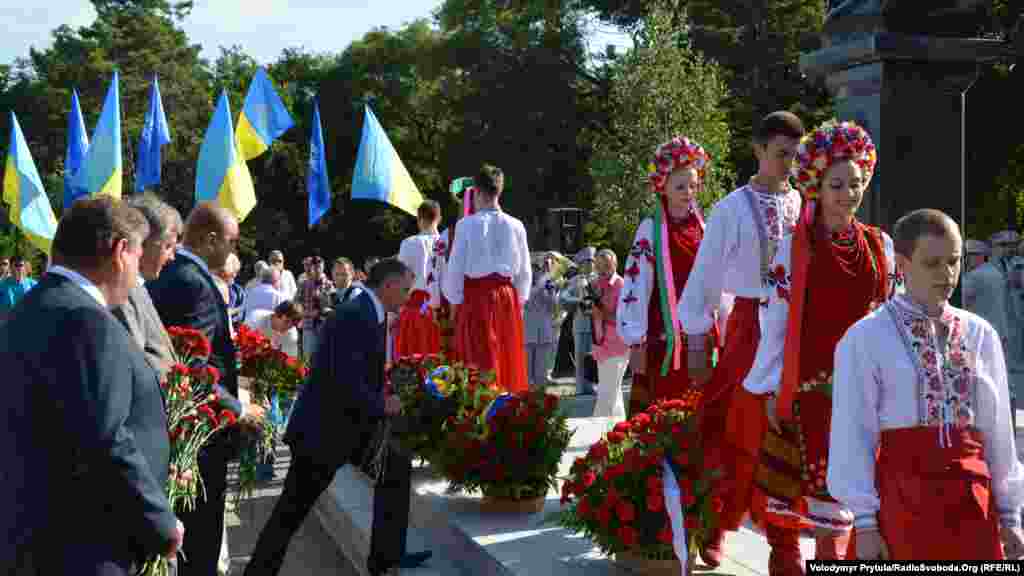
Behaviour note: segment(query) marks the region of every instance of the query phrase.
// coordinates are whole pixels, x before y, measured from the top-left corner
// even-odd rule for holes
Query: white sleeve
[[[828,492],[854,513],[856,528],[868,528],[877,526],[877,514],[880,504],[875,482],[876,452],[880,435],[880,422],[878,409],[879,379],[878,367],[864,341],[867,326],[855,324],[841,339],[835,351],[832,399],[832,414],[827,479]]]
[[[1014,431],[1010,416],[1007,373],[1002,345],[996,331],[986,324],[980,344],[978,370],[978,391],[976,425],[983,436],[985,453],[990,472],[995,501],[1001,524],[1005,526],[1021,526],[1020,510],[1024,500],[1024,469],[1017,456]],[[995,396],[982,393],[981,386],[989,381],[994,387]]]
[[[530,259],[530,255],[525,227],[517,221],[517,225],[514,229],[516,236],[516,243],[519,247],[517,256],[519,256],[518,271],[512,281],[514,288],[515,288],[521,304],[525,304],[529,298],[530,290],[532,283],[532,265]]]
[[[705,345],[705,335],[711,330],[715,320],[715,313],[722,300],[726,272],[737,245],[738,224],[733,213],[734,208],[726,196],[713,210],[707,223],[704,236],[700,244],[694,265],[688,278],[677,310],[684,330],[688,336],[689,349],[702,349]]]
[[[893,240],[888,234],[882,231],[887,268],[886,273],[889,280],[888,285],[890,298],[898,294],[903,293],[904,289],[901,275],[897,266]]]
[[[648,327],[648,314],[651,297],[655,283],[654,250],[652,237],[653,220],[649,218],[641,222],[635,234],[635,239],[628,256],[624,273],[624,281],[616,314],[616,320],[620,336],[627,345],[633,346],[644,342]]]
[[[758,307],[760,330],[760,337],[753,365],[743,383],[744,388],[753,394],[764,394],[779,391],[783,368],[785,342],[790,310],[791,284],[792,275],[791,266],[792,240],[794,235],[788,235],[783,241],[778,250],[768,279],[769,287],[766,291],[767,303]]]
[[[425,279],[419,277],[424,267],[422,261],[423,254],[421,254],[420,243],[416,242],[414,237],[404,239],[401,243],[398,256],[398,260],[404,264],[416,275],[415,282],[416,285],[425,284]]]
[[[437,236],[429,246],[428,263],[428,282],[427,289],[430,294],[430,307],[437,309],[440,305],[440,298],[442,290],[441,286],[443,277],[442,267],[441,265],[444,255],[441,249],[442,245],[441,237]]]
[[[460,305],[463,301],[464,279],[466,264],[468,256],[468,249],[464,224],[467,220],[461,220],[456,224],[455,241],[448,260],[443,282],[444,293],[449,302],[455,305]],[[464,228],[461,233],[458,228]]]

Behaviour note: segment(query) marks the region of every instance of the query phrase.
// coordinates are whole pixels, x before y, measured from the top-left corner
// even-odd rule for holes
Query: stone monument
[[[855,120],[869,131],[879,150],[879,165],[861,213],[862,220],[891,230],[896,219],[914,209],[926,207],[941,209],[963,224],[968,216],[965,201],[965,107],[967,92],[978,76],[980,65],[1014,58],[1017,50],[1002,38],[977,38],[992,0],[830,0],[823,31],[823,48],[800,57],[800,70],[809,77],[824,78],[835,99],[839,120]]]

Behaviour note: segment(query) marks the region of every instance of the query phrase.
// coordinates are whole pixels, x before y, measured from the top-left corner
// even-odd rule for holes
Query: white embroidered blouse
[[[532,282],[532,270],[525,228],[521,221],[499,210],[484,209],[457,222],[455,233],[455,241],[450,254],[442,286],[446,298],[453,304],[463,303],[464,277],[481,278],[494,274],[509,278],[522,304],[527,301]]]
[[[799,192],[793,189],[783,194],[774,194],[749,184],[729,193],[716,204],[708,221],[694,266],[678,304],[678,312],[691,349],[703,347],[706,333],[711,330],[725,292],[738,297],[761,299],[764,294],[763,282],[780,240],[791,234],[798,219],[802,202]]]
[[[1020,526],[1020,510],[1024,500],[1024,468],[1018,460],[1010,413],[1006,367],[1000,339],[989,323],[971,312],[947,306],[941,322],[929,320],[906,295],[899,295],[850,327],[836,349],[833,385],[833,404],[827,484],[831,495],[854,511],[857,528],[874,527],[880,503],[875,483],[876,450],[882,430],[935,425],[940,432],[947,426],[974,426],[983,437],[985,458],[989,467],[997,509],[1003,526]],[[940,447],[946,438],[937,432],[934,446],[921,446],[922,450]],[[936,323],[949,328],[936,329]]]
[[[440,304],[440,287],[435,270],[436,266],[435,253],[435,247],[440,237],[439,234],[423,233],[409,237],[401,242],[398,259],[408,266],[415,276],[414,290],[421,290],[430,294],[430,306],[437,308]]]

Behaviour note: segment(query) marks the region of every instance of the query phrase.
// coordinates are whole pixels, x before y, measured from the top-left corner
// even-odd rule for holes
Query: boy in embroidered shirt
[[[894,238],[897,263],[906,281],[906,293],[895,297],[852,326],[836,347],[833,389],[833,412],[827,480],[829,492],[853,512],[858,558],[905,560],[992,560],[1024,556],[1024,537],[1020,525],[1020,509],[1024,499],[1024,468],[1018,460],[1009,411],[1006,367],[999,337],[989,323],[977,315],[949,305],[948,300],[959,280],[962,244],[957,225],[944,213],[926,208],[904,216],[896,224]]]
[[[441,351],[440,328],[435,319],[435,315],[440,304],[440,287],[436,269],[435,247],[439,236],[437,228],[441,218],[440,204],[428,199],[418,207],[418,222],[420,233],[401,242],[398,258],[415,273],[415,286],[399,316],[395,347],[397,357],[409,356],[415,354],[435,354]]]

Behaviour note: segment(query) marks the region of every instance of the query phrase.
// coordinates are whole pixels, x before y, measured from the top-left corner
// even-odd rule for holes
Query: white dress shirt
[[[80,287],[96,300],[101,307],[108,308],[108,304],[101,290],[89,279],[77,272],[68,268],[57,265],[49,268],[47,273],[53,273],[61,276],[73,282]]]

